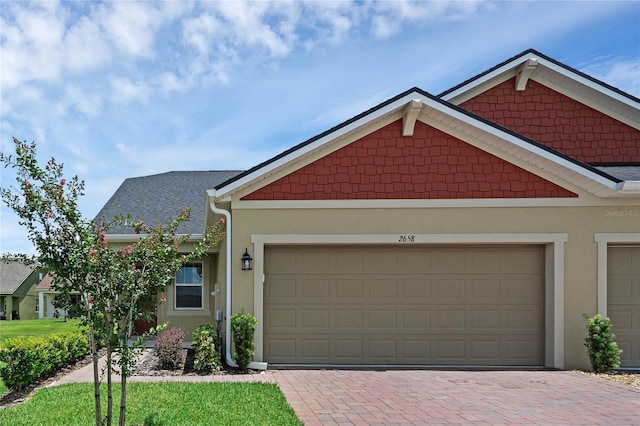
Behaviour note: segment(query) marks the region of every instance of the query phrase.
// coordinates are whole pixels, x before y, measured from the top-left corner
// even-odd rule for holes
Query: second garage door
[[[608,247],[608,312],[612,325],[612,331],[616,336],[615,341],[623,351],[621,355],[621,367],[640,368],[640,247],[622,246],[622,247]]]
[[[429,365],[502,365],[537,366],[543,364],[544,295],[543,250],[542,246],[438,247],[408,246],[350,246],[292,247],[272,246],[266,248],[265,258],[264,323],[264,345],[265,361],[278,364]]]

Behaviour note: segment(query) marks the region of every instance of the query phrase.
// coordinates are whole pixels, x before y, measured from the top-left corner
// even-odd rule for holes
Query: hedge
[[[89,350],[87,333],[79,331],[71,331],[59,333],[44,337],[7,338],[0,347],[0,361],[7,364],[0,369],[0,377],[8,388],[14,390],[20,390],[42,378],[48,377],[63,367],[72,363],[87,354]]]

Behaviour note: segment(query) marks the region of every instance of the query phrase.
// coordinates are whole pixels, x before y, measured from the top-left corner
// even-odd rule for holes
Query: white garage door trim
[[[602,316],[607,317],[607,310],[608,300],[607,296],[608,256],[608,246],[611,244],[629,244],[640,243],[640,233],[595,233],[595,240],[598,246],[598,266],[597,270],[598,302],[598,313]]]
[[[264,309],[263,284],[265,279],[264,272],[264,255],[265,245],[278,245],[307,244],[311,245],[360,244],[427,244],[431,245],[444,244],[545,244],[545,366],[560,369],[564,368],[564,244],[567,240],[567,233],[551,233],[537,234],[532,234],[303,234],[269,235],[256,234],[251,236],[254,254],[254,314],[258,320],[255,336],[255,360],[264,362],[264,331],[263,327]]]

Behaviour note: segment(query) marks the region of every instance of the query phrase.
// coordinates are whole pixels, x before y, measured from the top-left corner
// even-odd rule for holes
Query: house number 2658
[[[399,238],[398,242],[403,243],[411,243],[415,242],[415,235],[400,235]]]

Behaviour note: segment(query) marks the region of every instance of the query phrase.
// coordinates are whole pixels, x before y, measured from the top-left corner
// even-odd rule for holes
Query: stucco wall
[[[218,281],[217,262],[218,254],[212,254],[202,258],[203,268],[203,309],[174,309],[175,284],[168,285],[166,293],[159,296],[165,296],[168,300],[160,305],[158,312],[158,324],[168,323],[168,327],[182,327],[185,331],[185,341],[189,342],[192,338],[192,333],[199,325],[206,324],[210,324],[215,326],[215,311],[219,296],[212,296],[210,293],[215,291],[215,286]]]
[[[253,255],[251,240],[252,234],[440,234],[543,233],[567,233],[564,258],[565,276],[564,328],[565,338],[564,348],[566,368],[588,368],[588,361],[583,344],[585,329],[583,314],[592,315],[597,312],[597,245],[594,239],[594,233],[627,233],[639,231],[638,222],[639,203],[625,205],[624,203],[598,206],[518,207],[451,208],[347,208],[325,209],[318,208],[298,209],[270,209],[250,210],[246,201],[241,209],[233,210],[233,255],[238,258],[246,246]],[[254,274],[240,270],[239,261],[232,264],[233,299],[233,312],[242,309],[252,312],[254,300]],[[628,212],[622,215],[611,214],[618,211]]]

